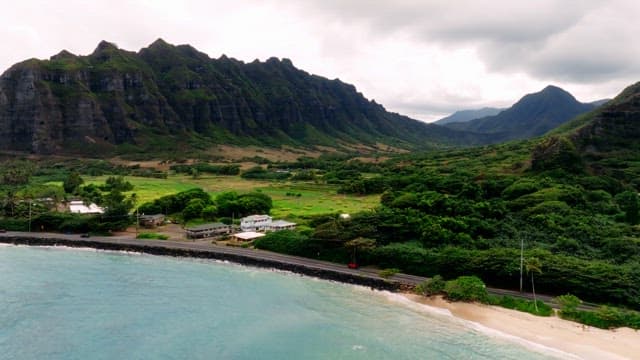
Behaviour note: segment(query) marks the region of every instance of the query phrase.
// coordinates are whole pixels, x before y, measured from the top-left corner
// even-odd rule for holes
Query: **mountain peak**
[[[540,92],[558,91],[566,92],[565,90],[557,86],[553,85],[548,85]]]
[[[558,97],[563,97],[577,102],[577,101],[573,95],[567,91],[557,86],[552,85],[548,85],[543,89],[540,92],[532,94],[533,95],[551,96]]]
[[[157,48],[172,47],[172,45],[168,43],[163,39],[162,38],[158,38],[152,43],[147,47],[152,48]]]
[[[113,50],[118,50],[117,44],[102,40],[98,45],[94,51],[93,54],[97,54],[103,52]]]
[[[76,55],[66,50],[62,50],[57,54],[50,57],[50,60],[56,60],[69,59],[76,58]]]
[[[559,87],[553,85],[549,85],[545,87],[545,88],[538,92],[529,94],[526,95],[517,102],[514,106],[523,105],[532,103],[545,102],[555,102],[563,104],[566,103],[574,103],[579,104],[578,100],[571,94],[565,90]]]

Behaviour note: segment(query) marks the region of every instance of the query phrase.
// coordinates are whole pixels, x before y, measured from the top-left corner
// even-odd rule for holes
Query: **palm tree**
[[[356,253],[358,249],[363,250],[367,250],[371,249],[375,247],[376,242],[375,240],[361,237],[359,237],[346,242],[344,247],[351,248],[352,252],[352,263],[356,264],[357,262],[356,257]]]
[[[537,302],[536,298],[534,282],[534,272],[540,274],[542,273],[541,268],[541,263],[539,259],[535,257],[534,257],[527,259],[525,267],[526,267],[526,271],[531,274],[532,290],[534,301],[534,306],[537,313],[538,311]]]

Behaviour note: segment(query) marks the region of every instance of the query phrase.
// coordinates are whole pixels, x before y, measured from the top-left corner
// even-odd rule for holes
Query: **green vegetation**
[[[240,175],[240,166],[236,164],[228,165],[214,165],[206,163],[196,163],[191,165],[183,164],[178,164],[170,166],[170,170],[171,170],[177,173],[194,174],[194,171],[198,173],[206,173],[216,175]]]
[[[488,295],[485,284],[477,276],[461,276],[456,279],[448,281],[445,284],[444,291],[446,298],[455,301],[469,301],[488,302]]]
[[[416,286],[415,291],[417,294],[427,296],[440,295],[444,295],[447,299],[455,301],[475,301],[487,304],[525,312],[540,316],[549,316],[553,314],[553,309],[547,304],[541,301],[534,301],[506,296],[497,296],[488,294],[484,283],[478,278],[474,276],[461,276],[454,280],[446,281],[439,275],[433,277]]]
[[[65,193],[74,194],[78,192],[79,188],[84,182],[84,181],[77,172],[71,172],[64,181],[63,184],[63,188],[65,192]]]
[[[165,240],[169,239],[169,236],[163,234],[153,233],[141,233],[136,236],[137,239],[152,239]]]
[[[152,201],[161,197],[196,188],[201,188],[214,197],[226,191],[234,190],[240,194],[249,192],[258,191],[272,198],[273,206],[271,213],[274,217],[285,218],[303,217],[331,213],[352,213],[373,208],[378,204],[380,196],[376,195],[361,196],[338,194],[336,185],[320,184],[305,182],[275,182],[243,179],[238,176],[201,175],[197,180],[185,175],[171,175],[164,179],[126,176],[126,180],[132,184],[138,197],[138,203],[141,204]],[[86,184],[97,184],[104,183],[109,176],[83,176]]]
[[[587,325],[605,329],[609,329],[621,327],[629,327],[635,329],[640,329],[640,312],[634,311],[608,306],[601,306],[594,311],[579,310],[578,307],[582,302],[579,298],[573,295],[567,294],[555,298],[561,306],[560,316],[565,319],[575,321]]]
[[[446,284],[445,280],[440,275],[436,275],[431,278],[417,285],[415,289],[415,292],[420,295],[430,296],[444,293],[444,291]]]
[[[287,171],[271,171],[267,170],[260,166],[255,166],[247,170],[242,173],[241,177],[245,179],[273,180],[284,180],[289,178],[291,174]]]
[[[487,302],[488,304],[525,312],[539,316],[551,316],[553,313],[553,308],[547,304],[539,300],[534,301],[506,296],[489,296]]]
[[[386,279],[389,278],[398,273],[400,273],[400,270],[396,268],[387,268],[389,269],[384,269],[380,270],[379,275],[381,277]]]
[[[266,236],[259,238],[254,241],[254,246],[259,249],[268,250],[286,254],[302,256],[310,256],[315,250],[308,240],[308,237],[298,232],[287,230],[282,231],[267,233]]]

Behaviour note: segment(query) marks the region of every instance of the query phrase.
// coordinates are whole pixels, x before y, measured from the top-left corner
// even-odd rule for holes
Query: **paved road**
[[[7,242],[10,237],[22,237],[44,239],[58,239],[76,242],[80,244],[91,242],[134,246],[139,247],[150,247],[205,252],[217,254],[224,254],[262,261],[268,261],[280,264],[295,265],[306,268],[378,280],[389,280],[407,286],[414,286],[428,279],[424,277],[399,273],[385,279],[379,276],[379,270],[371,268],[349,269],[344,265],[318,260],[282,254],[262,250],[223,246],[207,243],[183,241],[137,239],[127,236],[117,236],[105,237],[93,236],[89,238],[84,238],[78,235],[52,233],[0,232],[0,242]],[[533,299],[532,294],[509,290],[493,288],[488,288],[489,293],[495,295],[507,295],[518,298]],[[554,307],[558,307],[552,296],[537,294],[537,298],[549,304]],[[584,304],[583,309],[594,309],[592,304]]]
[[[81,245],[85,243],[90,246],[89,242],[94,242],[108,244],[129,245],[137,247],[150,247],[183,250],[223,254],[234,255],[246,258],[272,262],[281,264],[296,265],[303,267],[336,273],[356,276],[378,280],[385,280],[376,273],[378,272],[362,271],[358,269],[349,269],[345,265],[312,259],[282,254],[261,250],[217,245],[208,243],[183,241],[137,239],[126,236],[114,236],[108,237],[92,236],[89,238],[84,238],[79,235],[75,235],[52,233],[42,233],[10,232],[0,233],[0,243],[2,238],[9,239],[6,238],[17,237],[40,239],[57,239],[75,242]],[[397,282],[404,283],[398,279]],[[406,283],[410,285],[413,283]]]

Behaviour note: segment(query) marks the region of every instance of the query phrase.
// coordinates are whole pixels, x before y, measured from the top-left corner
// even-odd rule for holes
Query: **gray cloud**
[[[508,106],[524,94],[538,91],[548,84],[557,84],[585,101],[612,96],[624,87],[640,78],[640,43],[635,38],[640,32],[640,22],[635,18],[640,12],[640,3],[633,0],[542,0],[528,1],[484,0],[297,0],[194,0],[172,1],[140,0],[69,0],[58,2],[34,0],[6,3],[0,15],[0,37],[4,51],[0,52],[0,71],[19,61],[32,57],[47,58],[63,49],[79,54],[89,54],[103,38],[129,50],[138,50],[159,37],[173,43],[188,43],[215,58],[224,54],[246,61],[274,56],[290,58],[301,69],[330,78],[338,78],[355,85],[367,98],[374,98],[391,110],[425,120],[430,120],[455,110],[488,106]]]
[[[462,44],[475,47],[489,70],[497,72],[524,72],[538,78],[543,77],[549,81],[558,80],[581,82],[598,81],[613,76],[637,76],[640,72],[637,59],[640,54],[640,43],[632,38],[640,32],[640,24],[634,17],[640,13],[640,4],[632,0],[599,1],[579,0],[504,1],[488,0],[483,1],[461,0],[451,2],[410,0],[399,1],[387,0],[316,0],[313,5],[327,16],[348,23],[356,23],[367,27],[374,36],[407,32],[414,40],[427,44],[437,44],[443,47],[456,47]]]

